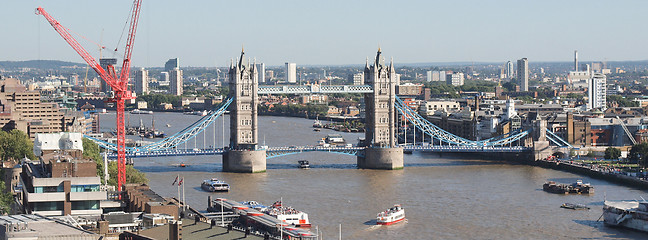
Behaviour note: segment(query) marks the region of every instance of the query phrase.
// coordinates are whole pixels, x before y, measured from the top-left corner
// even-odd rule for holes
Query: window
[[[90,200],[88,201],[73,201],[71,202],[71,206],[72,210],[94,210],[99,209],[99,201],[97,200]]]

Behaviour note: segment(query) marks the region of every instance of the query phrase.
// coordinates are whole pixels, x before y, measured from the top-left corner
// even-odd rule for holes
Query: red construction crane
[[[122,66],[119,78],[117,76],[114,67],[108,64],[107,69],[103,69],[100,65],[70,34],[66,28],[62,26],[59,22],[49,15],[43,8],[39,7],[35,10],[37,15],[43,15],[52,26],[65,40],[95,71],[114,91],[114,96],[108,101],[115,102],[117,113],[116,123],[117,129],[118,174],[118,184],[117,188],[120,192],[126,181],[125,158],[125,125],[124,120],[125,100],[134,99],[128,89],[128,84],[131,62],[130,60],[141,7],[141,0],[134,0],[132,10],[128,39],[126,45]]]

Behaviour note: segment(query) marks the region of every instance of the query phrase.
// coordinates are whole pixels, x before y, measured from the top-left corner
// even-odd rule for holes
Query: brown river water
[[[184,178],[187,203],[198,210],[206,210],[208,195],[241,201],[254,200],[268,205],[283,198],[284,204],[308,213],[314,232],[317,225],[324,239],[337,239],[341,228],[342,239],[648,239],[648,234],[624,229],[606,227],[598,219],[602,213],[604,195],[610,200],[628,200],[648,198],[648,192],[576,174],[531,166],[479,159],[458,155],[423,153],[405,154],[405,169],[391,171],[357,169],[355,156],[316,152],[290,155],[267,160],[267,172],[254,174],[223,173],[221,156],[135,158],[135,167],[147,175],[151,188],[163,197],[177,196],[177,188],[171,185],[177,174]],[[260,143],[266,142],[268,146],[294,146],[315,145],[318,139],[335,132],[330,130],[312,131],[313,120],[296,118],[260,116]],[[197,120],[201,117],[177,113],[155,113],[155,115],[130,115],[130,123],[138,126],[140,117],[145,125],[150,126],[152,116],[155,118],[155,127],[171,135]],[[591,183],[597,192],[592,195],[558,195],[542,192],[542,184],[548,180],[571,183],[579,179]],[[375,226],[376,213],[387,209],[398,202],[405,207],[407,222],[388,226]],[[195,141],[187,143],[188,148],[214,146],[214,135],[218,148],[223,145],[223,120],[216,121],[216,135],[211,127]],[[224,180],[232,186],[229,193],[212,193],[201,191],[200,182],[213,177]],[[101,114],[101,126],[104,131],[114,128],[115,113]],[[587,204],[592,210],[578,211],[563,209],[558,206],[566,202]],[[355,143],[363,133],[341,133],[348,143]],[[297,168],[297,160],[309,160],[312,168],[307,170]],[[229,116],[224,116],[225,129],[229,126]],[[184,162],[188,167],[177,167]],[[226,130],[225,139],[229,138]]]

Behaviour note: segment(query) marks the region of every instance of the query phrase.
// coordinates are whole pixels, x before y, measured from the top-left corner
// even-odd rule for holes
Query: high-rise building
[[[453,73],[451,74],[447,74],[446,79],[446,83],[455,86],[460,86],[464,85],[464,81],[465,77],[464,78],[464,73]]]
[[[116,64],[118,59],[114,58],[103,58],[98,62],[100,62],[100,66],[105,70],[109,69],[108,68],[108,66],[112,66],[113,68]],[[100,91],[103,92],[107,92],[112,91],[112,88],[107,84],[105,80],[101,79]]]
[[[179,68],[179,58],[172,58],[174,59],[169,59],[165,64],[165,70],[166,72],[170,72],[172,70],[176,68]]]
[[[606,100],[607,88],[606,77],[604,74],[596,73],[592,75],[592,77],[589,82],[588,93],[588,98],[589,96],[587,108],[590,109],[597,109],[606,110]]]
[[[296,67],[296,63],[290,63],[286,62],[285,65],[285,72],[286,82],[289,83],[295,83],[297,82]]]
[[[433,76],[432,78],[433,74],[432,71],[427,71],[426,74],[426,78],[427,82],[431,82],[433,78]]]
[[[356,73],[352,75],[353,85],[364,85],[364,73],[362,72],[360,73]]]
[[[175,68],[169,72],[169,93],[173,95],[179,96],[182,95],[183,91],[183,71],[178,68]]]
[[[258,75],[258,82],[260,83],[264,83],[266,82],[265,69],[265,64],[263,63],[256,63],[256,67]]]
[[[526,58],[522,58],[517,61],[517,80],[520,85],[520,91],[524,91],[524,92],[528,91],[529,70],[528,67],[528,59]]]
[[[149,80],[148,75],[148,71],[143,68],[141,68],[135,72],[135,92],[138,94],[148,94],[149,89],[148,88]]]
[[[506,76],[508,79],[512,79],[515,73],[513,63],[511,61],[507,61],[505,70]]]

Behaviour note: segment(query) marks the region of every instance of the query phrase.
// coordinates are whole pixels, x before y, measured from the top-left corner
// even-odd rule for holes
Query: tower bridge
[[[396,74],[393,61],[386,65],[380,48],[372,64],[367,60],[364,69],[365,85],[301,85],[279,86],[259,86],[256,66],[247,61],[243,50],[238,60],[232,62],[229,69],[229,78],[230,96],[206,116],[177,133],[160,141],[143,146],[126,148],[126,156],[131,158],[148,157],[206,155],[223,155],[223,172],[265,172],[267,159],[293,154],[308,152],[326,152],[356,156],[358,168],[375,169],[403,169],[403,151],[463,153],[511,153],[520,154],[535,159],[545,158],[553,153],[557,147],[573,147],[546,129],[546,121],[535,119],[533,124],[517,131],[493,138],[475,141],[457,136],[434,125],[417,113],[396,96]],[[339,93],[364,93],[365,109],[365,146],[338,147],[310,146],[276,147],[270,148],[258,146],[258,114],[259,94],[324,94]],[[187,142],[203,132],[228,110],[230,111],[230,133],[229,146],[224,148],[187,149]],[[398,145],[396,127],[399,119],[414,127],[414,135],[418,132],[424,141]],[[116,151],[117,145],[89,137],[103,148]],[[116,153],[109,153],[107,157],[117,157]]]

